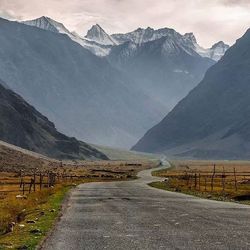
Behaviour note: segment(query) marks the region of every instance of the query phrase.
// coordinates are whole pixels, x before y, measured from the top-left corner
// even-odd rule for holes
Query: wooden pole
[[[199,192],[201,189],[201,177],[200,172],[198,176],[199,180]]]
[[[36,171],[34,171],[33,178],[34,179],[33,190],[35,193],[36,189]]]
[[[25,184],[24,180],[22,186],[23,184],[23,192],[22,192],[24,196],[25,190]]]
[[[40,192],[42,189],[42,185],[43,177],[41,171],[40,173]]]
[[[222,179],[222,190],[224,193],[225,189],[225,169],[223,165]]]
[[[34,182],[34,179],[31,178],[29,189],[29,193],[31,193],[32,186]]]
[[[193,178],[193,173],[191,173],[190,176],[191,180],[190,181],[190,190],[192,190],[192,186]]]
[[[214,165],[213,172],[211,180],[211,191],[213,191],[214,187],[214,180],[216,169],[215,163]]]
[[[236,173],[236,169],[234,167],[234,181],[235,191],[237,191],[237,180]]]
[[[195,191],[197,188],[197,173],[195,171]]]

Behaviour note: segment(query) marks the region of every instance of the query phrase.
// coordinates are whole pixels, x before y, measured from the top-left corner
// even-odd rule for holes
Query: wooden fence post
[[[207,177],[205,175],[205,191],[207,191]]]
[[[24,196],[25,193],[25,182],[23,181],[22,183],[23,187],[22,192]]]
[[[36,171],[34,171],[33,178],[34,181],[33,188],[34,193],[36,190]]]
[[[32,185],[34,185],[34,179],[31,178],[29,189],[29,193],[31,193]]]
[[[190,176],[191,180],[190,181],[190,190],[192,190],[192,186],[193,178],[193,173],[191,173]]]
[[[198,176],[199,180],[199,192],[201,189],[201,176],[200,172]]]
[[[197,173],[195,171],[195,191],[197,188]]]
[[[40,192],[42,190],[42,186],[43,178],[41,171],[40,173]]]
[[[213,191],[214,187],[214,180],[216,169],[215,163],[214,165],[213,172],[211,180],[211,191]]]
[[[225,189],[225,169],[223,165],[222,179],[222,190],[224,193]]]
[[[234,167],[234,181],[235,191],[237,191],[237,180],[236,173],[236,169]]]

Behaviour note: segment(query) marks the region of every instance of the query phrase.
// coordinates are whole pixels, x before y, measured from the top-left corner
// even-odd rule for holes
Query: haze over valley
[[[198,45],[194,35],[190,33],[182,35],[173,29],[167,28],[156,30],[150,28],[144,29],[140,28],[130,33],[109,35],[98,25],[94,25],[87,33],[85,37],[72,33],[62,24],[48,17],[43,16],[37,19],[20,23],[1,19],[0,76],[7,85],[23,97],[31,104],[55,123],[57,128],[65,134],[96,144],[129,149],[142,137],[144,133],[162,119],[203,77],[207,69],[217,61],[225,52],[230,47],[222,42],[217,43],[209,49],[205,49]]]

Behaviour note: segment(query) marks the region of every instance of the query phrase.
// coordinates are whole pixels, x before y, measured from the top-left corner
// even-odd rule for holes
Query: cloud
[[[11,11],[5,10],[0,10],[0,17],[10,20],[14,20],[19,19],[14,15],[16,14]]]
[[[223,40],[228,43],[232,44],[237,38],[241,36],[250,25],[250,17],[249,12],[250,8],[250,0],[191,0],[187,1],[181,0],[84,0],[23,0],[0,0],[0,9],[3,16],[23,20],[35,18],[44,15],[49,16],[65,24],[71,30],[75,30],[83,35],[93,24],[98,23],[109,33],[126,32],[133,30],[139,27],[146,27],[150,26],[154,28],[168,27],[173,28],[181,33],[192,32],[196,35],[199,42],[204,46],[210,46],[219,40]]]
[[[222,2],[221,0],[222,4],[229,5],[244,6],[248,6],[250,5],[250,1],[248,0],[222,0]]]

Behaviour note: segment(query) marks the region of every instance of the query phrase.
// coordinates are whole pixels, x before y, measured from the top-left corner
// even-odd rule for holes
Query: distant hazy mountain
[[[101,26],[97,24],[93,26],[92,27],[89,31],[88,31],[86,36],[84,37],[88,39],[96,42],[103,45],[116,45],[116,44],[115,40],[104,31]]]
[[[165,111],[163,107],[151,99],[135,86],[120,72],[109,64],[106,59],[98,57],[88,51],[65,35],[18,23],[0,19],[0,77],[6,82],[11,89],[20,94],[31,104],[55,123],[57,128],[66,134],[91,143],[120,147],[131,147],[146,131],[162,118]]]
[[[2,50],[2,60],[7,59],[8,65],[2,61],[2,78],[8,82],[11,88],[20,93],[29,101],[56,123],[59,129],[66,133],[97,144],[106,144],[110,146],[131,147],[147,130],[158,122],[202,79],[207,69],[216,62],[210,58],[218,57],[222,50],[222,44],[214,46],[213,52],[201,48],[192,33],[182,35],[172,29],[167,28],[156,30],[150,28],[137,30],[129,33],[109,36],[99,25],[95,25],[89,30],[84,38],[75,33],[71,33],[64,25],[47,17],[43,17],[23,23],[37,28],[25,27],[13,23],[9,26],[16,27],[17,31],[0,30],[0,43],[0,53]],[[21,43],[17,43],[17,37]],[[19,61],[14,57],[19,57]]]
[[[128,42],[132,42],[139,45],[146,43],[150,41],[154,41],[159,39],[163,37],[167,37],[170,34],[176,33],[173,29],[165,28],[155,30],[149,27],[146,29],[139,28],[136,30],[128,33],[122,34],[116,34],[110,35],[98,24],[92,26],[88,31],[85,37],[81,37],[80,35],[75,32],[70,32],[63,24],[52,19],[48,17],[42,16],[42,17],[32,20],[25,21],[21,23],[37,27],[49,31],[58,33],[67,34],[71,39],[98,56],[107,56],[110,52],[112,47],[121,44]],[[197,42],[195,36],[191,33],[186,33],[183,37],[186,42],[186,46],[190,46],[194,50],[202,57],[207,57],[213,60],[218,61],[222,57],[229,46],[225,44],[221,41],[212,46],[211,48],[207,49],[202,48]]]
[[[158,30],[155,34],[153,29],[148,29],[142,37],[130,34],[134,41],[128,41],[112,48],[108,58],[112,65],[122,71],[135,82],[136,86],[144,91],[147,95],[161,103],[165,107],[166,111],[170,111],[187,93],[201,81],[207,69],[215,63],[213,60],[199,55],[194,48],[193,43],[188,39],[172,29],[168,29]],[[141,35],[141,29],[135,32]],[[117,36],[114,38],[120,41]],[[157,37],[161,37],[159,39],[155,40]]]
[[[230,47],[222,42],[217,43],[210,48],[209,49],[205,49],[198,45],[197,41],[193,33],[187,33],[183,35],[183,36],[176,32],[175,30],[167,28],[163,28],[156,30],[153,29],[149,27],[146,29],[138,28],[137,30],[124,34],[114,34],[110,36],[116,41],[116,43],[122,44],[128,42],[132,42],[136,44],[141,45],[142,43],[146,43],[148,42],[157,40],[163,37],[174,37],[179,40],[181,36],[182,42],[187,47],[193,48],[191,49],[195,51],[202,57],[207,57],[213,60],[217,61],[223,56],[225,52],[225,51]]]
[[[166,28],[155,30],[151,28],[144,29],[140,28],[132,32],[124,34],[114,34],[110,36],[101,26],[97,24],[91,27],[86,36],[83,38],[76,34],[71,33],[61,24],[47,17],[42,17],[31,21],[23,22],[26,24],[51,31],[67,34],[71,39],[98,56],[107,57],[112,65],[127,76],[132,84],[145,94],[149,96],[157,102],[161,103],[164,112],[169,111],[194,87],[201,81],[207,69],[226,52],[229,46],[221,42],[215,45],[210,49],[205,49],[198,45],[195,37],[192,32],[182,35],[172,29]]]
[[[110,51],[110,44],[101,43],[97,43],[96,40],[93,35],[93,40],[83,38],[78,34],[75,32],[70,32],[63,24],[56,21],[48,17],[42,16],[42,17],[32,20],[30,20],[22,22],[22,23],[52,32],[65,34],[69,36],[72,40],[76,42],[86,49],[90,50],[92,53],[98,56],[106,56]],[[93,32],[94,34],[95,26],[94,25],[93,27],[90,31],[90,37]],[[98,37],[99,38],[101,37],[101,33]],[[96,37],[98,33],[96,31]],[[96,27],[98,27],[97,24]],[[103,40],[104,42],[104,37]]]
[[[134,150],[150,152],[165,152],[177,156],[208,158],[250,158],[250,84],[250,30],[248,30],[244,36],[236,42],[234,46],[229,49],[220,61],[209,69],[201,83],[186,97],[157,125],[147,132],[143,138],[133,147]]]
[[[67,159],[108,159],[105,155],[87,144],[83,142],[78,141],[74,138],[70,138],[58,132],[55,127],[54,124],[28,104],[18,95],[12,91],[5,88],[2,81],[0,81],[0,140],[7,142],[26,149],[52,157],[62,159],[66,158]]]
[[[70,35],[71,33],[63,24],[56,21],[48,17],[44,16],[41,17],[33,20],[23,21],[22,23],[32,26],[33,26],[46,30],[53,32],[60,33],[68,34]]]

